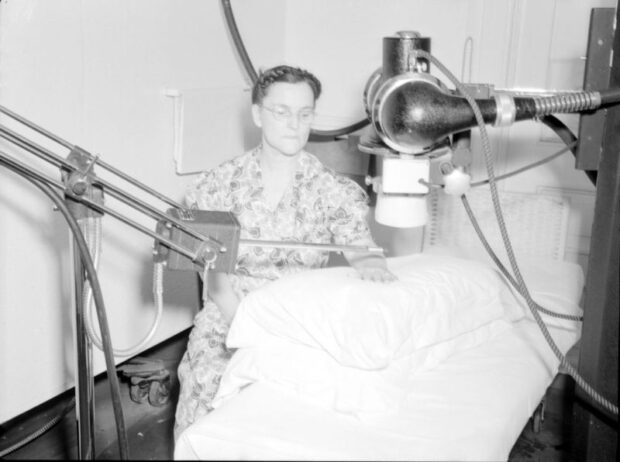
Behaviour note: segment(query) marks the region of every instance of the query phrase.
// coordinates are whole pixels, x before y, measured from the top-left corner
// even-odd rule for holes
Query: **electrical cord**
[[[475,230],[485,249],[502,273],[516,290],[525,298],[524,294],[521,293],[520,288],[517,282],[508,271],[490,245],[483,233],[476,218],[475,217],[465,194],[460,196],[468,216]],[[536,309],[545,314],[557,318],[582,322],[584,318],[581,316],[569,315],[548,310],[536,303],[535,304]]]
[[[572,146],[576,146],[576,142],[573,143],[542,159],[512,171],[505,174],[499,175],[495,177],[495,181],[500,181],[540,166],[547,163],[563,154],[569,150],[570,150]],[[477,187],[485,185],[490,183],[489,179],[479,181],[471,183],[471,187]]]
[[[156,306],[156,314],[153,322],[144,337],[133,346],[123,349],[113,349],[113,353],[115,357],[128,357],[133,356],[140,352],[150,341],[156,332],[160,324],[163,315],[162,284],[163,271],[159,264],[154,265],[153,284],[154,298]],[[85,223],[81,223],[82,232],[87,238],[88,245],[92,255],[95,269],[98,269],[101,252],[101,217],[89,217]],[[87,280],[83,292],[83,301],[87,315],[85,317],[85,321],[86,330],[92,342],[99,350],[103,350],[103,345],[100,336],[96,333],[94,320],[92,290]]]
[[[487,241],[470,207],[465,195],[461,196],[466,211],[473,226],[487,252],[503,274],[513,287],[520,293],[518,284],[499,259]],[[570,149],[571,145],[565,147],[553,154],[543,159],[503,175],[495,176],[495,181],[502,180],[546,163],[564,153]],[[535,303],[536,309],[549,316],[564,319],[579,321],[583,321],[583,317],[563,314],[549,310]],[[433,188],[444,188],[444,184],[431,183],[421,180],[419,182]],[[472,183],[471,187],[478,187],[489,183],[489,179]]]
[[[605,90],[599,92],[601,99],[601,106],[605,106],[620,103],[620,88],[613,88]]]
[[[111,340],[102,292],[94,265],[87,244],[77,221],[68,208],[64,200],[48,185],[41,180],[40,176],[7,159],[0,157],[0,164],[4,164],[7,168],[20,175],[39,189],[50,198],[57,208],[61,212],[73,235],[85,268],[86,277],[92,288],[99,318],[104,346],[104,353],[112,400],[113,409],[116,422],[120,456],[121,460],[129,460],[128,443],[121,403],[119,382],[116,373],[111,344]]]
[[[567,126],[558,118],[552,115],[545,115],[538,120],[552,130],[567,146],[571,146],[570,150],[576,158],[577,156],[577,138]],[[584,172],[594,186],[596,185],[597,179],[597,171],[593,170],[584,170]]]
[[[221,0],[227,25],[232,37],[234,45],[243,64],[244,68],[253,85],[258,80],[258,76],[250,59],[236,24],[230,1],[231,0]],[[371,122],[367,119],[364,119],[351,125],[337,129],[329,130],[320,130],[312,129],[310,133],[310,141],[331,141],[338,137],[352,133],[366,126]]]
[[[542,159],[509,172],[495,177],[495,181],[503,180],[524,172],[542,165],[549,162],[563,154],[569,150],[574,146],[576,146],[576,142],[562,148],[556,152]],[[440,189],[445,187],[445,185],[440,183],[433,183],[421,179],[419,182],[430,188]],[[486,179],[471,183],[471,187],[477,187],[489,184],[490,180]]]
[[[521,293],[524,297],[536,322],[556,357],[579,386],[597,403],[605,410],[617,417],[619,408],[601,395],[581,377],[577,371],[566,359],[555,343],[542,319],[526,286],[518,266],[516,260],[503,216],[495,179],[490,143],[483,117],[479,108],[474,98],[470,96],[462,84],[445,66],[429,53],[422,50],[416,50],[417,55],[432,61],[456,87],[472,108],[480,132],[493,203],[498,224],[509,260]]]
[[[37,430],[21,440],[10,446],[4,449],[0,450],[0,459],[14,452],[38,438],[40,437],[56,425],[62,420],[75,405],[75,398],[73,397],[66,405],[61,412]]]

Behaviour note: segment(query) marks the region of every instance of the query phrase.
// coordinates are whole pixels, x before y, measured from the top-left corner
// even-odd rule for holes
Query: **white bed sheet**
[[[353,417],[311,405],[285,391],[260,383],[249,385],[236,396],[191,426],[180,436],[175,448],[175,459],[228,460],[456,460],[494,461],[506,460],[513,445],[557,373],[559,363],[535,322],[523,319],[514,323],[512,329],[477,347],[457,353],[432,370],[419,374],[415,380],[405,406],[396,414],[379,414],[362,422]],[[579,330],[551,326],[550,332],[561,351],[565,353],[579,340]]]

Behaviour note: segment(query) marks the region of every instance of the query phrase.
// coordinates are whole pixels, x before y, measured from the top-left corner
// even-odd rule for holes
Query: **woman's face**
[[[301,151],[307,143],[314,114],[315,101],[313,92],[310,86],[304,82],[295,83],[277,82],[270,86],[261,104],[252,106],[252,113],[255,124],[262,129],[262,135],[263,143],[285,155],[292,156]]]

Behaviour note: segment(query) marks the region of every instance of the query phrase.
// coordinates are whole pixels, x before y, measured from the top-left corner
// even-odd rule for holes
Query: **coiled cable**
[[[474,113],[480,132],[487,171],[493,204],[500,231],[510,263],[520,290],[519,291],[524,297],[536,322],[556,357],[579,386],[597,403],[604,409],[616,416],[618,415],[618,407],[606,399],[584,380],[577,371],[566,359],[555,343],[536,308],[519,269],[507,231],[496,186],[490,143],[483,117],[477,104],[457,78],[440,62],[432,55],[422,50],[416,50],[416,54],[433,62],[438,68],[455,86],[470,105]]]
[[[42,176],[30,171],[18,163],[9,160],[0,156],[0,163],[29,181],[51,199],[57,208],[61,212],[73,235],[83,264],[84,264],[86,277],[93,289],[102,335],[108,382],[110,386],[113,410],[116,423],[118,442],[121,460],[128,460],[129,456],[127,436],[121,403],[119,382],[116,373],[106,312],[101,288],[95,268],[86,242],[79,225],[64,201],[54,190],[42,180]]]
[[[570,113],[596,109],[600,106],[600,94],[597,92],[576,92],[574,93],[566,93],[557,95],[541,97],[533,97],[536,115],[537,117],[558,113]]]

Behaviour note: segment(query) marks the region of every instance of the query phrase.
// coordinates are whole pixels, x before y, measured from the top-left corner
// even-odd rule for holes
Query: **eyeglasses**
[[[272,108],[265,106],[260,106],[264,109],[271,112],[275,120],[282,121],[287,121],[291,119],[294,115],[300,123],[305,124],[309,124],[313,121],[315,114],[314,110],[310,109],[304,109],[296,113],[292,113],[287,107],[283,106],[276,106]]]

